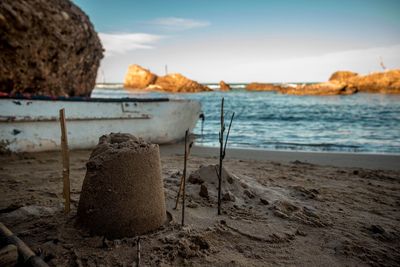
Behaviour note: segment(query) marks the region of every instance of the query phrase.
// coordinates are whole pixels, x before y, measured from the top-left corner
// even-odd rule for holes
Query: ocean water
[[[193,99],[201,102],[205,120],[202,135],[200,119],[194,131],[197,136],[196,144],[207,146],[219,146],[218,139],[218,134],[220,126],[220,113],[221,97],[225,98],[226,123],[228,124],[231,114],[235,111],[235,118],[233,122],[228,144],[228,147],[236,147],[275,150],[310,151],[354,152],[373,153],[389,153],[400,154],[400,95],[368,94],[363,93],[346,96],[299,96],[285,95],[273,92],[248,92],[244,90],[244,84],[234,84],[232,92],[211,92],[187,94],[144,93],[136,94],[122,89],[122,85],[116,84],[100,85],[92,92],[92,97],[118,98],[125,97],[163,97]],[[218,85],[210,84],[211,89],[218,88]]]

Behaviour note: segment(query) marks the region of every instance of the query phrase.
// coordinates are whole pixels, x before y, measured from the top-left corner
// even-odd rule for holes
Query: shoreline
[[[253,148],[227,148],[225,159],[230,159],[267,162],[296,163],[310,164],[324,166],[367,169],[374,170],[383,170],[400,171],[400,154],[384,154],[364,153],[342,152],[306,151],[294,151],[272,150]],[[213,147],[194,145],[191,151],[191,156],[203,158],[219,158],[219,147]],[[159,145],[161,158],[171,156],[183,156],[184,152],[183,143],[167,144]],[[30,152],[10,153],[17,155],[61,154],[61,151],[42,151],[40,152]],[[76,150],[69,150],[73,153],[76,152],[90,153],[93,149],[80,149]],[[0,157],[6,158],[10,156],[9,154],[2,154]]]
[[[312,164],[339,167],[347,167],[373,169],[390,170],[400,170],[400,155],[392,154],[375,154],[343,152],[320,152],[286,151],[278,151],[259,149],[237,148],[227,148],[226,155],[226,159],[254,160],[261,161],[271,161],[287,163],[297,161]],[[219,148],[193,145],[191,155],[202,157],[219,157]],[[183,155],[183,144],[174,144],[170,145],[160,145],[160,151],[161,155]]]

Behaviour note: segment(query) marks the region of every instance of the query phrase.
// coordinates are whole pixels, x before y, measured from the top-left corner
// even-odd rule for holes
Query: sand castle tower
[[[88,229],[93,233],[111,238],[130,237],[156,229],[166,222],[166,211],[163,184],[161,176],[159,149],[158,145],[147,143],[129,134],[112,134],[100,137],[99,143],[93,151],[87,164],[87,172],[83,184],[77,213],[78,219],[78,224]]]

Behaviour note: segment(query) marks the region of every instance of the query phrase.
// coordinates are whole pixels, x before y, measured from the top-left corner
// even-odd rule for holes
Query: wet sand
[[[215,175],[212,171],[218,161],[218,149],[195,147],[188,163],[188,173],[193,173],[187,188],[186,227],[180,227],[181,211],[173,209],[183,167],[182,145],[161,147],[162,175],[168,210],[172,216],[172,220],[158,231],[141,236],[141,262],[143,266],[175,266],[180,265],[201,266],[400,266],[400,174],[398,156],[278,152],[243,150],[229,150],[224,165],[228,173],[229,183],[224,185],[224,193],[229,195],[223,202],[223,215],[217,216]],[[63,215],[61,156],[59,152],[5,155],[0,155],[0,220],[43,257],[52,266],[131,266],[136,260],[136,238],[109,240],[75,228],[76,209],[90,151],[71,151],[71,172],[72,212],[68,215]],[[200,196],[201,186],[208,188],[208,197]],[[203,176],[195,176],[200,167],[205,170]]]
[[[320,165],[326,165],[338,167],[351,167],[375,169],[388,170],[395,170],[400,171],[400,155],[392,154],[345,153],[329,152],[309,152],[275,151],[256,149],[238,149],[232,148],[227,153],[227,158],[247,160],[272,161],[288,163],[294,161],[298,161]],[[203,157],[219,157],[219,149],[213,147],[195,146],[192,150],[192,155]],[[161,153],[165,155],[181,155],[183,148],[181,145],[170,145],[161,147]]]

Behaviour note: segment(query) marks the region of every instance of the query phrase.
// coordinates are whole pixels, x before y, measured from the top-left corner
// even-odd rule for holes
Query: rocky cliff
[[[124,88],[141,89],[150,90],[154,90],[170,92],[178,93],[187,92],[195,92],[212,91],[211,89],[195,81],[191,80],[179,73],[164,75],[166,76],[158,76],[154,74],[148,70],[138,65],[130,65],[126,74],[124,81]]]
[[[88,17],[74,4],[68,0],[51,0],[47,1],[37,0],[22,1],[8,0],[0,0],[0,91],[8,93],[27,93],[43,95],[51,95],[88,96],[95,85],[96,76],[100,61],[103,56],[103,49],[99,39]]]

